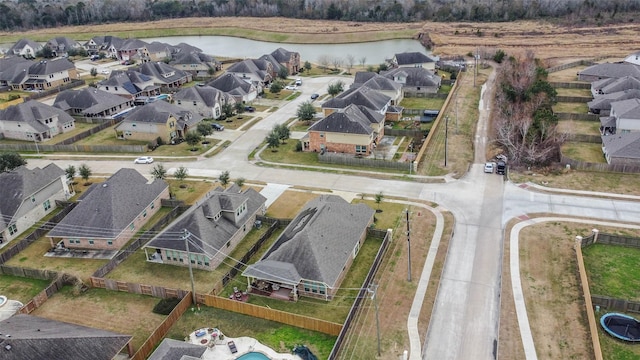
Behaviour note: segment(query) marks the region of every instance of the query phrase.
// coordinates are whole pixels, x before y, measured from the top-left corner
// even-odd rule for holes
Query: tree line
[[[81,25],[114,22],[131,22],[190,17],[214,17],[231,16],[272,17],[276,16],[307,19],[322,19],[367,22],[456,21],[473,21],[480,22],[509,21],[525,19],[560,18],[575,22],[599,23],[633,21],[632,13],[640,10],[640,2],[633,0],[601,1],[589,0],[468,0],[398,0],[391,2],[372,3],[364,0],[339,1],[327,0],[310,1],[302,0],[160,0],[155,1],[137,0],[15,0],[0,2],[0,29],[12,31],[55,27],[65,25]]]

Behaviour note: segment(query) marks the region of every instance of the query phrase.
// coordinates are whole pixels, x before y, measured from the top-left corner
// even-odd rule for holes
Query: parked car
[[[111,72],[107,69],[102,69],[101,72],[103,74],[108,74]]]
[[[297,86],[293,85],[289,85],[285,86],[285,89],[288,90],[296,90],[297,88]]]
[[[319,94],[315,93],[311,95],[311,99],[314,100],[318,98],[319,98]]]
[[[250,112],[254,112],[255,110],[256,109],[252,106],[245,106],[244,109],[245,111]]]
[[[136,164],[149,164],[153,163],[154,159],[150,156],[143,156],[135,159],[134,162]]]
[[[212,126],[213,129],[217,131],[222,131],[224,130],[224,126],[218,123],[213,123]]]
[[[492,162],[487,162],[486,164],[485,162],[484,171],[486,173],[493,173],[494,169],[494,163]]]
[[[496,174],[503,175],[505,174],[506,170],[506,163],[503,161],[498,161],[496,167]]]
[[[295,85],[297,86],[301,86],[302,85],[302,81],[301,78],[297,78],[295,81]]]

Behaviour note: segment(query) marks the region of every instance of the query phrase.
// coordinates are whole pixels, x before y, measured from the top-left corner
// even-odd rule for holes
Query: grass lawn
[[[246,113],[238,114],[224,120],[220,120],[214,121],[219,123],[223,125],[227,129],[237,129],[242,126],[249,122],[253,121],[256,117],[252,113],[244,112]],[[258,120],[260,119],[255,119]]]
[[[548,80],[551,82],[579,82],[577,77],[577,73],[587,68],[587,66],[583,65],[579,65],[577,66],[568,68],[560,71],[554,72],[548,74]]]
[[[31,300],[36,295],[46,288],[49,285],[50,281],[46,280],[33,279],[9,275],[0,275],[0,293],[11,300],[16,300],[25,304]]]
[[[55,136],[54,137],[43,142],[43,144],[48,144],[52,145],[70,138],[82,132],[97,126],[100,124],[92,124],[79,122],[75,121],[75,129],[69,132],[60,134]]]
[[[272,100],[285,100],[289,98],[295,91],[296,90],[286,90],[284,89],[277,93],[273,93],[269,90],[265,91],[263,95],[264,100],[265,99]]]
[[[271,204],[267,211],[266,216],[282,219],[293,219],[307,202],[319,196],[319,194],[316,194],[309,191],[298,191],[288,190],[279,196],[277,200]]]
[[[435,109],[440,110],[444,104],[445,100],[446,99],[414,97],[410,98],[405,98],[401,101],[400,106],[411,109]]]
[[[560,132],[574,134],[600,135],[600,123],[596,121],[590,121],[568,120],[559,120],[558,123],[558,129]]]
[[[105,145],[147,145],[148,141],[128,140],[117,139],[115,129],[118,125],[117,123],[116,125],[110,126],[75,143],[77,145],[98,145],[96,144]]]
[[[209,327],[218,327],[227,337],[252,337],[279,352],[290,353],[293,347],[298,344],[306,344],[319,359],[327,359],[335,342],[335,337],[275,322],[252,317],[228,311],[202,306],[199,311],[187,311],[169,331],[166,337],[182,341],[190,333],[198,328]]]
[[[564,189],[587,190],[591,191],[635,195],[640,195],[640,177],[636,174],[611,173],[599,172],[579,171],[573,170],[556,173],[552,173],[543,169],[541,169],[535,172],[527,171],[522,172],[510,171],[509,176],[512,181],[516,183],[532,182],[541,185]]]
[[[588,89],[579,89],[559,88],[554,89],[556,90],[558,96],[575,96],[592,97],[591,91]]]
[[[638,263],[640,262],[640,249],[620,246],[601,244],[596,243],[583,249],[584,261],[589,280],[589,284],[592,294],[607,296],[633,301],[640,301],[640,274],[637,270]]]
[[[576,160],[589,162],[596,163],[606,163],[602,150],[602,145],[596,143],[574,142],[568,142],[563,145],[561,149],[563,154],[568,157]]]
[[[603,358],[605,360],[636,360],[640,358],[640,348],[634,343],[628,343],[614,338],[605,332],[598,323],[598,336],[600,341]],[[638,313],[630,313],[626,315],[635,317],[637,319],[638,317]],[[595,314],[599,322],[599,317],[605,313]]]
[[[34,311],[32,315],[96,328],[134,336],[132,342],[136,351],[144,343],[151,333],[166,317],[153,313],[152,309],[160,299],[149,296],[92,288],[83,293],[76,294],[72,287],[67,286],[51,297],[39,308]]]
[[[293,125],[288,128],[292,131],[299,131],[304,132],[308,131],[308,129],[313,123],[313,121],[306,121],[296,120]]]
[[[552,108],[555,113],[576,113],[580,114],[584,113],[588,113],[589,109],[586,103],[574,103],[560,102],[555,104]]]
[[[215,189],[218,185],[218,184],[204,180],[199,181],[195,180],[187,180],[181,181],[173,179],[166,179],[170,187],[170,192],[174,195],[176,199],[184,201],[186,205],[191,205],[211,190]],[[186,185],[186,188],[180,188],[181,183],[182,184]]]

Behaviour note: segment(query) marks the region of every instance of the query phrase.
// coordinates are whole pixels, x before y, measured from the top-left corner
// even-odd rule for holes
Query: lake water
[[[418,41],[407,39],[388,40],[362,43],[338,44],[303,44],[266,42],[226,36],[174,36],[166,37],[140,39],[148,42],[157,41],[174,45],[185,43],[202,49],[204,53],[219,57],[242,58],[257,58],[263,55],[268,54],[280,47],[300,53],[302,62],[307,61],[317,64],[319,58],[324,55],[331,57],[339,57],[345,60],[347,55],[353,55],[356,65],[360,64],[362,57],[366,58],[365,64],[377,65],[384,62],[384,60],[392,58],[394,54],[405,52],[421,52],[425,54],[430,54]]]

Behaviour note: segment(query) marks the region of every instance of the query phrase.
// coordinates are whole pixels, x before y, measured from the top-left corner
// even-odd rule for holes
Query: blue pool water
[[[270,360],[269,357],[268,357],[261,353],[255,352],[252,352],[245,354],[238,358],[236,359],[239,360]]]

